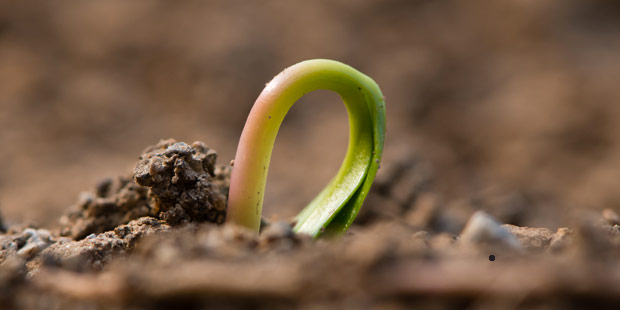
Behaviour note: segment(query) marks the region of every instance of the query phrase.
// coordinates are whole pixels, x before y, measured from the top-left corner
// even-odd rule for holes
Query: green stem
[[[349,145],[345,158],[337,174],[297,217],[295,231],[316,237],[326,229],[331,233],[346,231],[357,214],[377,172],[382,153],[385,131],[385,108],[383,96],[376,83],[370,78],[351,67],[335,61],[316,59],[302,62],[286,69],[267,84],[265,88],[256,101],[249,115],[240,139],[231,178],[227,216],[227,220],[259,232],[265,185],[273,146],[280,126],[287,112],[297,100],[305,94],[318,89],[325,89],[337,92],[341,97],[347,109],[350,127]]]

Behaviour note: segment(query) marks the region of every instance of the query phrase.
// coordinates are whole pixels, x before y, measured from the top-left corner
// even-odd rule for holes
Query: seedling
[[[340,95],[348,111],[350,132],[347,153],[337,174],[330,182],[296,217],[295,231],[316,237],[322,234],[338,234],[346,231],[354,220],[370,188],[378,170],[382,154],[386,127],[384,98],[378,86],[372,79],[351,67],[336,61],[319,59],[300,62],[286,69],[269,82],[256,101],[249,115],[240,138],[232,172],[228,204],[227,221],[247,227],[258,233],[260,224],[265,185],[272,151],[279,128],[286,114],[295,102],[304,95],[315,90],[324,89],[334,91]]]

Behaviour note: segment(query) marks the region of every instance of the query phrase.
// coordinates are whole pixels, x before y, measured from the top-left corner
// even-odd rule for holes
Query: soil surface
[[[432,308],[572,308],[620,305],[620,229],[618,215],[610,209],[583,221],[580,226],[554,230],[503,224],[483,210],[448,218],[440,212],[442,198],[424,185],[433,175],[408,158],[401,158],[402,166],[375,186],[357,222],[346,235],[330,240],[316,240],[293,233],[290,221],[265,221],[259,236],[239,227],[223,224],[230,167],[216,166],[216,153],[199,142],[188,144],[171,140],[164,140],[144,151],[131,176],[102,181],[92,192],[82,194],[74,208],[64,215],[57,228],[11,227],[0,235],[0,301],[4,309],[103,309],[114,308],[147,309],[172,307],[241,309],[246,308],[408,308],[412,306]],[[487,210],[509,219],[526,217],[529,210],[515,207],[522,197],[489,194],[481,199],[500,201]],[[461,209],[475,208],[473,202],[463,202]]]
[[[466,1],[339,0],[327,1],[186,1],[147,0],[70,1],[0,1],[0,309],[304,308],[451,309],[619,308],[620,140],[620,6],[616,0]],[[263,233],[258,237],[223,223],[232,158],[249,109],[267,81],[289,65],[310,58],[329,58],[347,63],[376,80],[386,97],[387,133],[384,156],[374,185],[349,234],[333,240],[310,240],[292,233],[288,221],[312,199],[337,171],[346,150],[348,131],[345,108],[336,94],[321,91],[305,95],[287,115],[276,140],[266,190]]]

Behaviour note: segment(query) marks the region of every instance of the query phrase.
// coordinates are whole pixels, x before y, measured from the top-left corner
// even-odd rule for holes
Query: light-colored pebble
[[[484,245],[504,247],[508,249],[519,251],[524,250],[516,237],[491,216],[482,211],[476,211],[470,218],[461,234],[461,241],[464,243],[468,243],[478,245]]]

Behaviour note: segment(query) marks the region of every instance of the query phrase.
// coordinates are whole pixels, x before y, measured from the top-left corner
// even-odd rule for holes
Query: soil
[[[131,1],[0,1],[0,309],[305,308],[449,309],[620,308],[619,238],[620,212],[620,89],[616,80],[620,69],[620,7],[615,0],[471,1],[334,0],[330,1]],[[332,240],[310,240],[291,232],[289,222],[337,171],[346,150],[348,131],[345,110],[337,95],[326,92],[308,93],[289,111],[277,138],[267,183],[262,234],[257,237],[223,223],[232,159],[248,110],[268,80],[289,65],[310,58],[330,58],[349,64],[376,80],[387,99],[387,137],[381,169],[357,220],[346,235]]]
[[[196,308],[408,308],[412,306],[435,308],[521,308],[544,307],[571,308],[620,305],[620,260],[620,228],[617,214],[609,209],[578,227],[557,229],[531,228],[501,223],[484,211],[476,211],[470,216],[446,218],[439,211],[440,197],[425,185],[433,175],[404,157],[399,168],[374,187],[358,221],[344,237],[315,240],[293,232],[290,221],[264,221],[259,237],[243,228],[224,223],[226,198],[230,167],[216,166],[216,153],[198,141],[190,145],[169,139],[147,148],[138,161],[131,177],[102,180],[91,193],[81,195],[73,210],[63,216],[57,228],[11,227],[0,235],[0,299],[4,309],[102,309],[115,308],[146,309],[175,307]],[[514,197],[495,198],[490,195],[486,197],[514,204]],[[510,213],[508,218],[520,218],[527,215]],[[524,208],[513,212],[528,213]]]

